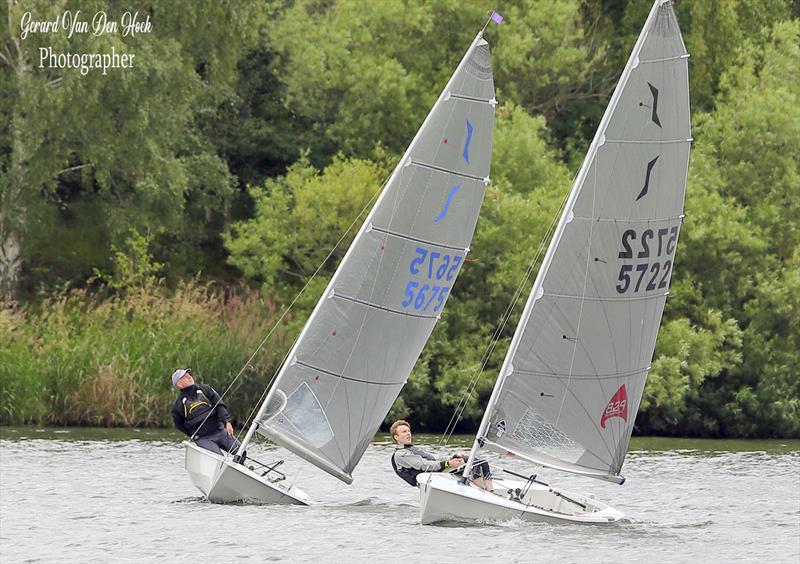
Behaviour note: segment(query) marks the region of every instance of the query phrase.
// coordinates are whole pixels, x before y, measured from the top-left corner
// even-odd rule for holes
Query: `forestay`
[[[616,89],[576,180],[532,291],[482,423],[479,444],[557,468],[621,483],[620,473],[644,387],[669,286],[681,222],[690,143],[687,55],[671,3],[655,3]]]
[[[260,413],[258,431],[347,483],[352,481],[351,474],[403,386],[443,310],[468,251],[489,177],[495,100],[489,46],[479,33],[401,160],[340,265],[290,353]]]

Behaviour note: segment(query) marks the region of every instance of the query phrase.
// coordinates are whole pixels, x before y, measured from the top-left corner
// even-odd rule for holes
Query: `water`
[[[185,475],[179,435],[168,431],[88,429],[44,430],[2,427],[0,431],[0,562],[138,562],[169,561],[216,562],[370,562],[461,562],[698,562],[800,562],[800,441],[707,441],[635,439],[623,471],[629,481],[622,486],[560,474],[539,473],[556,484],[580,492],[590,492],[626,513],[627,519],[612,527],[553,526],[513,520],[496,524],[419,526],[418,493],[395,476],[388,461],[393,448],[382,436],[368,450],[349,487],[280,449],[258,448],[257,458],[266,462],[285,457],[284,471],[319,503],[313,507],[218,505],[205,502]],[[507,468],[525,472],[524,465],[504,460]],[[416,437],[418,443],[435,442],[434,437]]]

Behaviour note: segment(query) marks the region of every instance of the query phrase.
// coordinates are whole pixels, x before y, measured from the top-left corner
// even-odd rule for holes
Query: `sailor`
[[[192,438],[198,446],[219,454],[226,452],[235,453],[241,444],[234,436],[230,415],[219,395],[211,386],[204,384],[196,384],[189,368],[175,370],[171,377],[172,384],[180,390],[179,394],[173,405],[172,412],[173,421],[178,429]]]
[[[398,476],[412,486],[417,486],[417,476],[424,472],[438,472],[456,470],[464,465],[468,457],[468,453],[459,452],[452,456],[445,454],[437,456],[412,444],[412,436],[410,424],[403,420],[397,420],[390,426],[391,439],[398,445],[392,456],[391,463]],[[488,463],[482,462],[474,467],[472,472],[473,484],[490,491],[492,490],[491,474]]]

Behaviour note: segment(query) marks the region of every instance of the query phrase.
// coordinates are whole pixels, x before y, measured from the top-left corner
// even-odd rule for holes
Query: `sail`
[[[544,465],[618,482],[650,365],[675,260],[676,245],[682,221],[685,186],[691,140],[688,86],[688,57],[670,1],[655,2],[581,168],[528,301],[482,423],[479,443],[504,453],[509,452]]]
[[[495,100],[489,45],[479,33],[394,171],[282,367],[260,413],[257,431],[349,484],[351,474],[401,390],[443,310],[468,252],[488,180],[491,156]]]

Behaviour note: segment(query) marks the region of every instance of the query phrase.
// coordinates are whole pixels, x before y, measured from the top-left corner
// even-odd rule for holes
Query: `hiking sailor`
[[[424,472],[440,472],[452,469],[456,470],[465,464],[469,453],[457,453],[452,456],[444,454],[438,456],[413,445],[410,424],[402,419],[391,424],[390,431],[392,439],[398,446],[392,456],[391,463],[398,476],[411,485],[417,486],[417,476]],[[484,461],[474,466],[472,473],[472,483],[484,489],[492,491],[491,474],[488,463]]]
[[[172,407],[172,416],[176,427],[195,441],[198,446],[221,455],[225,452],[235,453],[239,447],[239,442],[234,436],[230,415],[219,395],[210,385],[202,384],[196,384],[189,368],[174,370],[171,377],[172,383],[180,392]]]

